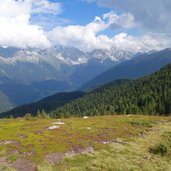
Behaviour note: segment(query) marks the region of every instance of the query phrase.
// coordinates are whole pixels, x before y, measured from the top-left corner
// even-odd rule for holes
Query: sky
[[[74,47],[86,52],[96,49],[102,49],[109,50],[112,48],[117,48],[123,50],[134,52],[143,52],[153,50],[160,50],[171,46],[171,42],[170,38],[171,34],[171,24],[170,20],[171,16],[171,0],[99,0],[4,0],[0,0],[0,46],[6,47],[9,46],[23,48],[51,48],[58,45],[69,47]]]

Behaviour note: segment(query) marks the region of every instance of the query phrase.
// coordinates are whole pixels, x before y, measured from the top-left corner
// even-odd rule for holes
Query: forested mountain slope
[[[66,116],[73,115],[79,116],[86,115],[92,115],[115,114],[138,114],[136,113],[143,114],[171,114],[171,64],[168,64],[163,68],[159,71],[149,76],[144,77],[140,79],[134,80],[121,80],[115,81],[111,83],[101,87],[87,94],[83,97],[65,105],[62,107],[58,108],[51,114],[55,117],[63,115],[68,115]]]

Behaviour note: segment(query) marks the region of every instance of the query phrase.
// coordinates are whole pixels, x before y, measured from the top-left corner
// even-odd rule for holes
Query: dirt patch
[[[19,153],[19,151],[17,150],[13,150],[8,153],[11,155],[18,155]]]
[[[70,157],[75,157],[81,154],[89,153],[93,153],[94,151],[93,147],[90,146],[85,148],[82,148],[78,146],[76,147],[71,151],[67,151],[66,153],[52,153],[45,156],[45,161],[46,159],[49,163],[53,164],[57,164],[62,161],[65,157],[72,156]]]
[[[12,168],[16,169],[18,171],[37,171],[37,168],[35,164],[28,160],[20,159],[17,160],[12,164]]]
[[[7,145],[12,144],[19,145],[19,142],[11,140],[3,140],[5,141],[0,141],[0,145]]]
[[[0,157],[0,170],[4,167],[9,167],[9,164],[6,158],[4,157]]]
[[[89,146],[90,147],[83,148],[79,146],[75,146],[77,147],[74,147],[73,151],[78,155],[81,154],[90,153],[94,152],[94,151],[93,147]]]
[[[19,137],[23,139],[27,138],[28,136],[24,134],[20,134]]]

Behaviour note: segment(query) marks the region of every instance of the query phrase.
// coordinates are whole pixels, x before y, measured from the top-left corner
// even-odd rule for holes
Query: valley
[[[59,46],[49,49],[39,49],[33,48],[23,49],[11,47],[4,48],[0,46],[0,90],[2,95],[3,93],[2,99],[5,95],[7,98],[0,102],[1,103],[0,108],[0,112],[4,112],[13,108],[17,106],[34,102],[41,99],[59,92],[67,92],[77,90],[80,86],[93,78],[97,75],[107,70],[112,67],[121,62],[129,59],[133,57],[133,53],[119,50],[113,49],[109,51],[101,50],[94,50],[92,53],[88,52],[86,53],[76,48],[70,48]],[[5,106],[4,108],[1,106]]]
[[[41,100],[31,104],[20,106],[9,111],[0,114],[0,117],[21,117],[28,113],[34,116],[37,116],[39,110],[39,113],[46,113],[46,115],[53,118],[79,116],[77,117],[86,115],[88,116],[103,115],[112,114],[110,113],[119,114],[133,114],[156,115],[170,115],[171,111],[171,64],[168,64],[156,72],[138,79],[133,80],[123,79],[117,80],[93,90],[86,93],[82,92],[61,93],[53,95]]]

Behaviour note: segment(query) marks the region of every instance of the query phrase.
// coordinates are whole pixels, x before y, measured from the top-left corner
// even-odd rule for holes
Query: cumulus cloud
[[[32,13],[41,13],[52,14],[57,15],[61,13],[62,12],[62,8],[61,3],[55,2],[51,2],[47,0],[32,0]]]
[[[5,19],[7,18],[0,17],[0,26],[1,24],[0,31],[0,46],[8,46],[24,48],[31,47],[41,48],[45,48],[50,47],[50,43],[42,29],[38,26],[34,25],[30,25],[28,22],[29,16],[21,15],[20,16],[10,19]]]
[[[113,43],[115,46],[117,48],[128,51],[137,52],[143,52],[153,50],[159,50],[163,49],[167,47],[169,47],[170,43],[171,42],[167,40],[165,36],[160,35],[150,34],[138,36],[133,36],[129,35],[126,33],[120,33],[112,38]]]
[[[84,0],[90,3],[91,2],[95,2],[95,1],[101,6],[109,7],[111,9],[118,9],[124,13],[129,13],[133,15],[136,22],[140,24],[142,29],[145,29],[151,32],[170,32],[171,28],[170,15],[171,17],[171,1],[169,0],[142,0],[144,1],[138,0],[91,0]]]
[[[57,27],[48,33],[49,40],[55,45],[62,45],[68,47],[68,46],[72,46],[84,51],[91,51],[95,49],[104,49],[108,50],[112,48],[116,48],[129,51],[136,52],[142,52],[152,50],[159,50],[169,46],[170,42],[165,36],[161,35],[148,33],[144,35],[138,36],[133,36],[129,35],[126,33],[120,33],[111,38],[101,33],[105,30],[112,27],[113,29],[122,28],[133,28],[138,26],[134,21],[134,16],[129,13],[125,13],[118,15],[112,11],[111,12],[104,14],[101,19],[101,17],[95,17],[94,21],[84,26],[77,25],[75,26],[71,25],[66,27]]]
[[[61,5],[60,3],[56,3],[50,2],[47,0],[4,0],[0,0],[0,32],[0,46],[10,46],[26,48],[26,47],[30,47],[45,48],[50,47],[50,43],[46,36],[46,34],[40,26],[36,25],[30,24],[30,20],[31,14],[36,13],[59,14],[61,11]]]
[[[57,44],[65,46],[73,46],[78,48],[84,51],[90,51],[94,49],[110,49],[113,44],[113,41],[105,35],[101,34],[100,33],[107,29],[111,27],[123,27],[128,28],[133,26],[134,24],[134,20],[133,16],[128,13],[129,14],[118,15],[113,12],[108,12],[110,13],[104,14],[101,19],[101,17],[95,17],[94,21],[84,26],[77,25],[75,26],[71,25],[66,27],[57,27],[48,33],[49,40],[54,43],[52,44]]]
[[[98,16],[91,22],[84,26],[80,25],[58,26],[54,28],[49,32],[45,32],[42,27],[37,24],[31,24],[30,20],[32,15],[40,16],[46,14],[45,16],[55,17],[53,21],[56,20],[56,16],[62,12],[62,5],[58,2],[43,0],[0,0],[1,5],[0,8],[0,46],[11,46],[23,48],[31,47],[42,48],[46,48],[57,45],[70,46],[78,48],[84,51],[91,51],[95,49],[110,49],[114,47],[124,50],[135,51],[133,52],[146,51],[154,49],[158,50],[170,46],[170,40],[168,35],[171,29],[171,22],[169,22],[171,14],[171,4],[170,0],[146,0],[142,1],[134,0],[83,0],[90,3],[95,1],[100,5],[115,9],[116,8],[120,10],[119,14],[112,11],[100,17]],[[121,33],[133,28],[142,29],[143,34],[138,36],[129,35],[128,33]],[[121,29],[122,32],[112,37],[109,37],[103,33],[108,29]],[[56,24],[53,23],[51,27],[52,27]],[[164,27],[160,26],[164,25]]]

